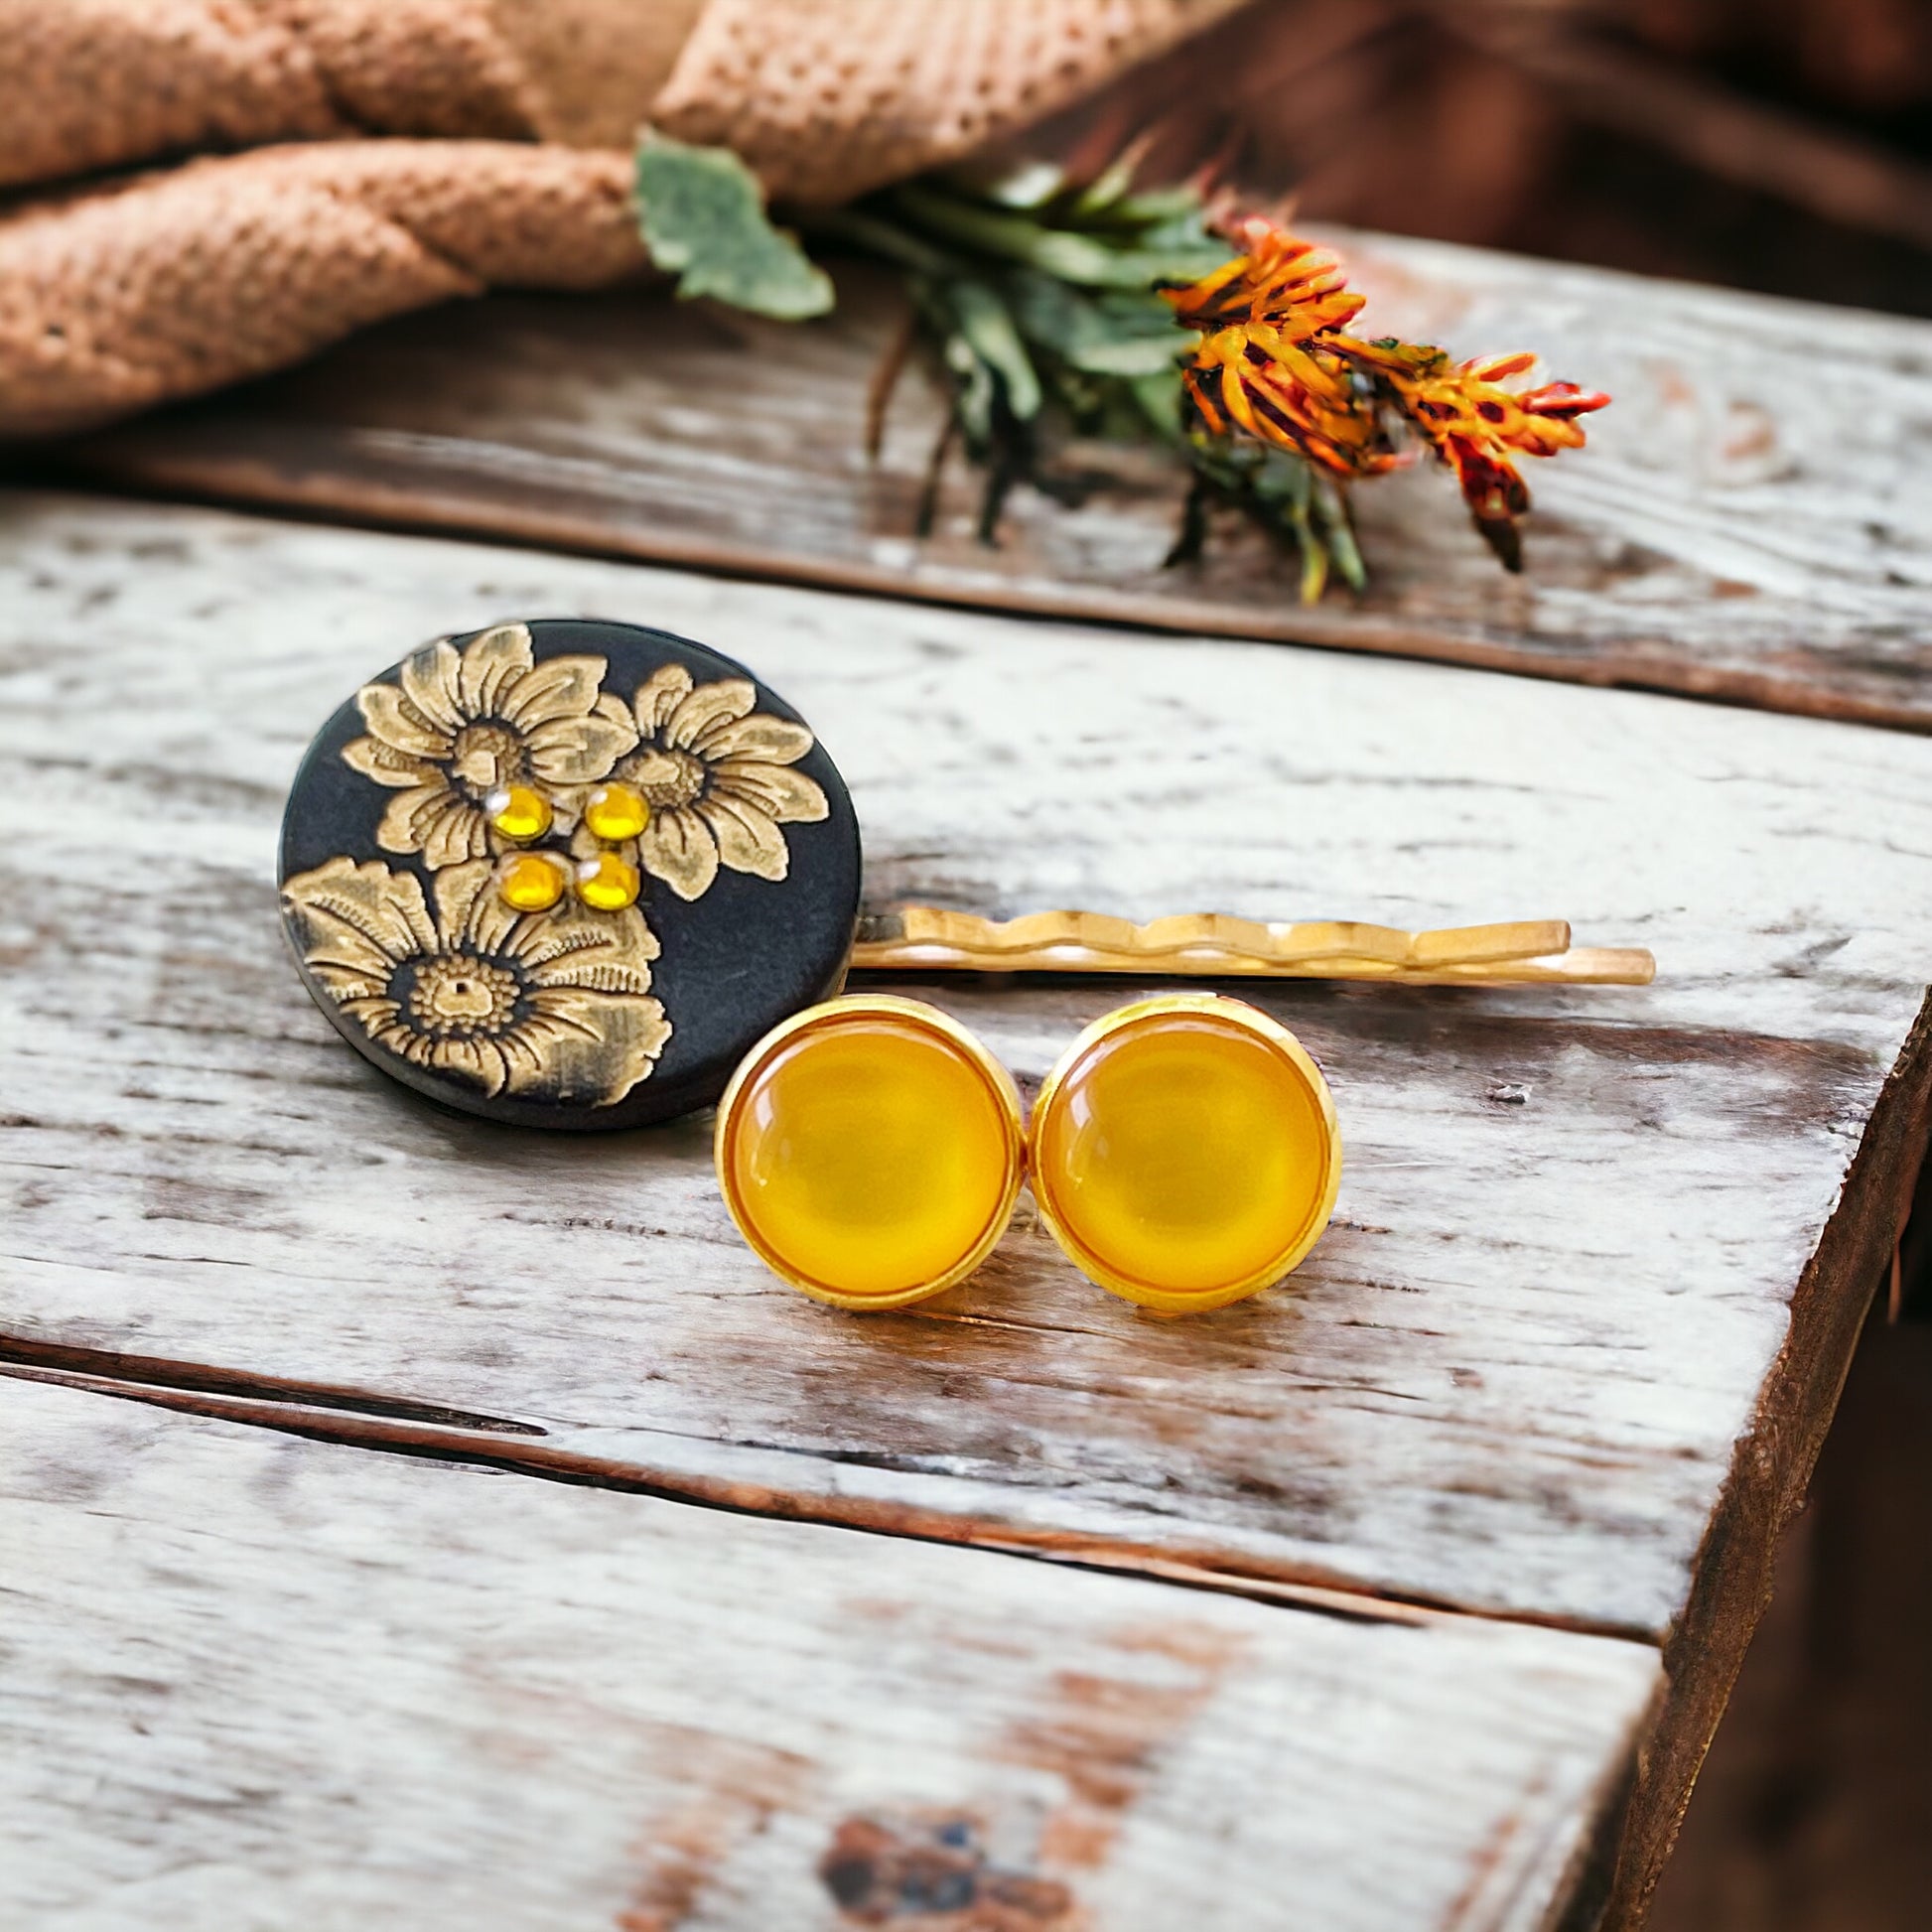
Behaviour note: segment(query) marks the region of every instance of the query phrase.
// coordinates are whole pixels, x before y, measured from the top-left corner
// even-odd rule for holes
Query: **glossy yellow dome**
[[[1060,1060],[1040,1092],[1031,1129],[1033,1187],[1043,1217],[1070,1258],[1096,1283],[1128,1299],[1173,1313],[1217,1307],[1268,1286],[1294,1268],[1319,1238],[1334,1204],[1342,1159],[1332,1100],[1319,1071],[1292,1034],[1247,1004],[1212,996],[1178,996],[1121,1009],[1087,1030]]]
[[[522,852],[507,858],[497,870],[497,890],[504,902],[519,912],[543,911],[557,903],[567,888],[569,876],[562,861],[554,855],[540,852]]]
[[[590,794],[583,813],[584,823],[596,839],[618,843],[637,837],[648,825],[650,814],[646,801],[633,789],[617,783],[598,786]]]
[[[747,1057],[721,1104],[716,1144],[719,1178],[728,1206],[750,1245],[784,1280],[821,1300],[854,1310],[901,1306],[952,1285],[980,1265],[1007,1225],[1022,1173],[1023,1144],[1018,1097],[1009,1075],[966,1031],[932,1007],[887,996],[855,996],[814,1007],[775,1030]]]
[[[577,871],[577,892],[584,903],[598,910],[610,911],[621,910],[634,903],[639,897],[641,881],[638,871],[619,853],[607,851],[579,864]]]
[[[553,809],[549,800],[540,792],[526,785],[513,784],[490,793],[483,802],[491,825],[505,837],[518,842],[526,842],[545,836],[553,822]]]

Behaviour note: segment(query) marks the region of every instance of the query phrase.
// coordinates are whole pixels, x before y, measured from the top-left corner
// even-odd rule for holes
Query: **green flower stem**
[[[1184,281],[1206,273],[1229,257],[1223,243],[1156,250],[1124,248],[1094,236],[1046,225],[1027,215],[966,202],[939,189],[915,183],[892,191],[890,201],[916,225],[1001,260],[1023,263],[1079,287],[1147,289],[1164,280]]]

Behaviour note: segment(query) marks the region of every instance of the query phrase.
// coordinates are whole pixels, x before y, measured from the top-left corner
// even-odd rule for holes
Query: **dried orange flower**
[[[1339,258],[1257,216],[1231,224],[1226,233],[1245,251],[1191,285],[1162,291],[1182,325],[1209,333],[1229,328],[1256,332],[1255,340],[1282,338],[1300,342],[1320,331],[1338,328],[1361,311],[1366,299],[1347,290]]]
[[[1419,437],[1453,469],[1475,525],[1508,569],[1520,570],[1521,554],[1516,519],[1529,508],[1529,490],[1511,460],[1512,455],[1546,457],[1587,442],[1577,417],[1607,405],[1609,395],[1559,380],[1525,392],[1500,387],[1502,380],[1526,372],[1537,360],[1532,352],[1518,352],[1453,363],[1442,348],[1393,342],[1359,343],[1343,338],[1336,349],[1353,366],[1380,378]]]
[[[1563,381],[1515,392],[1500,385],[1533,365],[1534,355],[1519,353],[1453,363],[1443,348],[1391,340],[1361,341],[1341,331],[1365,303],[1347,288],[1339,260],[1261,217],[1247,217],[1224,230],[1244,252],[1194,284],[1163,291],[1180,325],[1200,332],[1182,379],[1203,428],[1217,438],[1235,429],[1291,452],[1343,480],[1384,472],[1408,460],[1394,433],[1402,424],[1454,470],[1476,526],[1508,569],[1521,568],[1517,519],[1529,506],[1529,492],[1511,457],[1551,455],[1586,443],[1577,417],[1606,405],[1609,396]]]
[[[1309,458],[1342,477],[1371,474],[1395,460],[1371,413],[1360,408],[1349,369],[1321,342],[1358,313],[1365,299],[1348,290],[1337,258],[1257,217],[1250,217],[1234,232],[1247,251],[1191,285],[1162,291],[1180,325],[1202,332],[1182,380],[1209,433],[1224,436],[1230,425]]]

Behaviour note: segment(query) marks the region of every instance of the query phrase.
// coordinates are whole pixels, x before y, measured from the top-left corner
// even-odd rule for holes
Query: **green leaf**
[[[1047,226],[1028,216],[965,202],[932,187],[914,183],[894,190],[892,197],[901,215],[916,227],[1002,259],[1023,263],[1068,283],[1095,288],[1148,288],[1163,280],[1187,281],[1210,272],[1230,257],[1226,244],[1190,244],[1161,249],[1121,248],[1088,234]]]
[[[1016,418],[1026,422],[1038,413],[1042,398],[1037,376],[1006,305],[992,288],[975,280],[961,280],[947,285],[945,295],[954,315],[959,333],[974,352],[1001,380],[1008,408]]]
[[[878,256],[917,276],[935,278],[964,271],[962,262],[897,223],[860,208],[845,207],[811,211],[807,219],[808,232],[823,240],[842,243]]]
[[[969,172],[960,175],[960,183],[970,194],[976,187],[984,198],[1001,206],[1021,209],[1038,208],[1055,198],[1065,184],[1063,172],[1055,163],[1035,160],[1022,162],[977,182]]]
[[[750,169],[729,149],[691,146],[647,130],[636,154],[636,179],[639,226],[653,263],[677,274],[680,298],[709,296],[751,312],[789,321],[824,314],[835,305],[831,280],[805,256],[795,237],[772,226],[765,213],[759,185]]]
[[[1252,488],[1263,502],[1285,505],[1293,518],[1306,519],[1311,494],[1313,479],[1310,466],[1300,458],[1274,448],[1264,448],[1253,472]]]
[[[1147,142],[1133,143],[1076,196],[1070,212],[1076,221],[1085,220],[1117,207],[1130,193],[1134,177],[1145,154]]]
[[[955,409],[970,450],[983,459],[993,444],[995,432],[995,382],[990,366],[975,353],[963,334],[950,336],[944,345],[945,360],[961,381],[955,391]]]
[[[1128,384],[1135,402],[1149,423],[1165,440],[1178,441],[1182,432],[1182,405],[1183,391],[1180,370],[1170,368],[1157,375],[1131,378]]]
[[[1349,587],[1358,594],[1366,589],[1366,570],[1354,534],[1347,499],[1340,486],[1330,480],[1318,481],[1313,502],[1323,527],[1327,549],[1336,568]]]
[[[1025,337],[1045,346],[1073,367],[1094,374],[1131,377],[1156,374],[1173,365],[1186,342],[1174,326],[1172,310],[1158,298],[1111,291],[1093,299],[1038,271],[1025,268],[1011,271],[1004,281],[1015,320]]]
[[[1176,186],[1131,194],[1116,204],[1111,211],[1116,218],[1149,229],[1173,229],[1174,233],[1163,237],[1196,239],[1205,243],[1209,238],[1201,217],[1202,204],[1199,192],[1192,187]]]

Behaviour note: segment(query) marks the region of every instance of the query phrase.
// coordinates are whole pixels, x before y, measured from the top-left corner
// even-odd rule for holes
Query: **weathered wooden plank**
[[[6,580],[0,798],[33,814],[7,842],[7,1333],[77,1368],[93,1348],[218,1368],[520,1423],[490,1452],[597,1469],[729,1503],[1123,1562],[1178,1564],[1669,1636],[1704,1592],[1744,1630],[1777,1515],[1802,1479],[1917,1159],[1928,1075],[1908,1047],[1932,954],[1932,747],[1913,738],[1322,654],[1065,630],[611,566],[178,511],[16,499]],[[1020,1225],[978,1281],[912,1312],[857,1322],[791,1296],[738,1246],[710,1179],[704,1124],[566,1145],[436,1116],[366,1072],[309,1008],[275,938],[269,857],[283,787],[313,721],[408,640],[511,612],[571,610],[666,622],[748,658],[810,715],[851,780],[869,842],[872,889],[1001,913],[1072,901],[1143,917],[1179,907],[1359,916],[1410,926],[1560,910],[1588,938],[1651,943],[1658,986],[1583,992],[1282,987],[1262,996],[1324,1060],[1350,1148],[1337,1224],[1290,1289],[1181,1324],[1141,1317],[1083,1284],[1035,1226]],[[1081,1023],[1135,990],[1113,982],[947,987],[943,995],[1031,1082]],[[1699,1567],[1721,1520],[1733,1563]]]
[[[1260,540],[1227,531],[1202,569],[1165,571],[1180,486],[1158,459],[1092,448],[1073,459],[1108,481],[1077,510],[1021,492],[997,553],[973,540],[976,488],[963,470],[952,479],[933,539],[912,540],[913,512],[939,408],[928,384],[905,383],[876,471],[860,449],[866,385],[901,311],[890,283],[854,269],[838,317],[803,329],[676,305],[661,289],[590,301],[502,298],[411,319],[368,335],[307,369],[240,395],[122,428],[71,453],[89,474],[174,494],[198,493],[959,603],[1414,654],[1597,683],[1637,685],[1923,730],[1932,722],[1932,494],[1916,484],[1932,462],[1932,325],[1705,289],[1397,237],[1339,234],[1376,324],[1467,351],[1535,345],[1555,370],[1612,391],[1616,406],[1591,420],[1588,452],[1530,467],[1537,500],[1525,579],[1497,571],[1442,475],[1416,473],[1359,491],[1371,594],[1300,609],[1291,572]]]
[[[1286,1611],[1205,1592],[378,1455],[9,1381],[0,1415],[0,1574],[8,1606],[0,1675],[0,1919],[46,1932],[126,1926],[538,1928],[614,1923],[623,1932],[884,1925],[1085,1932],[1190,1925],[1290,1932],[1540,1932],[1571,1899],[1619,1801],[1659,1665],[1644,1645],[1450,1617],[1397,1621]]]

